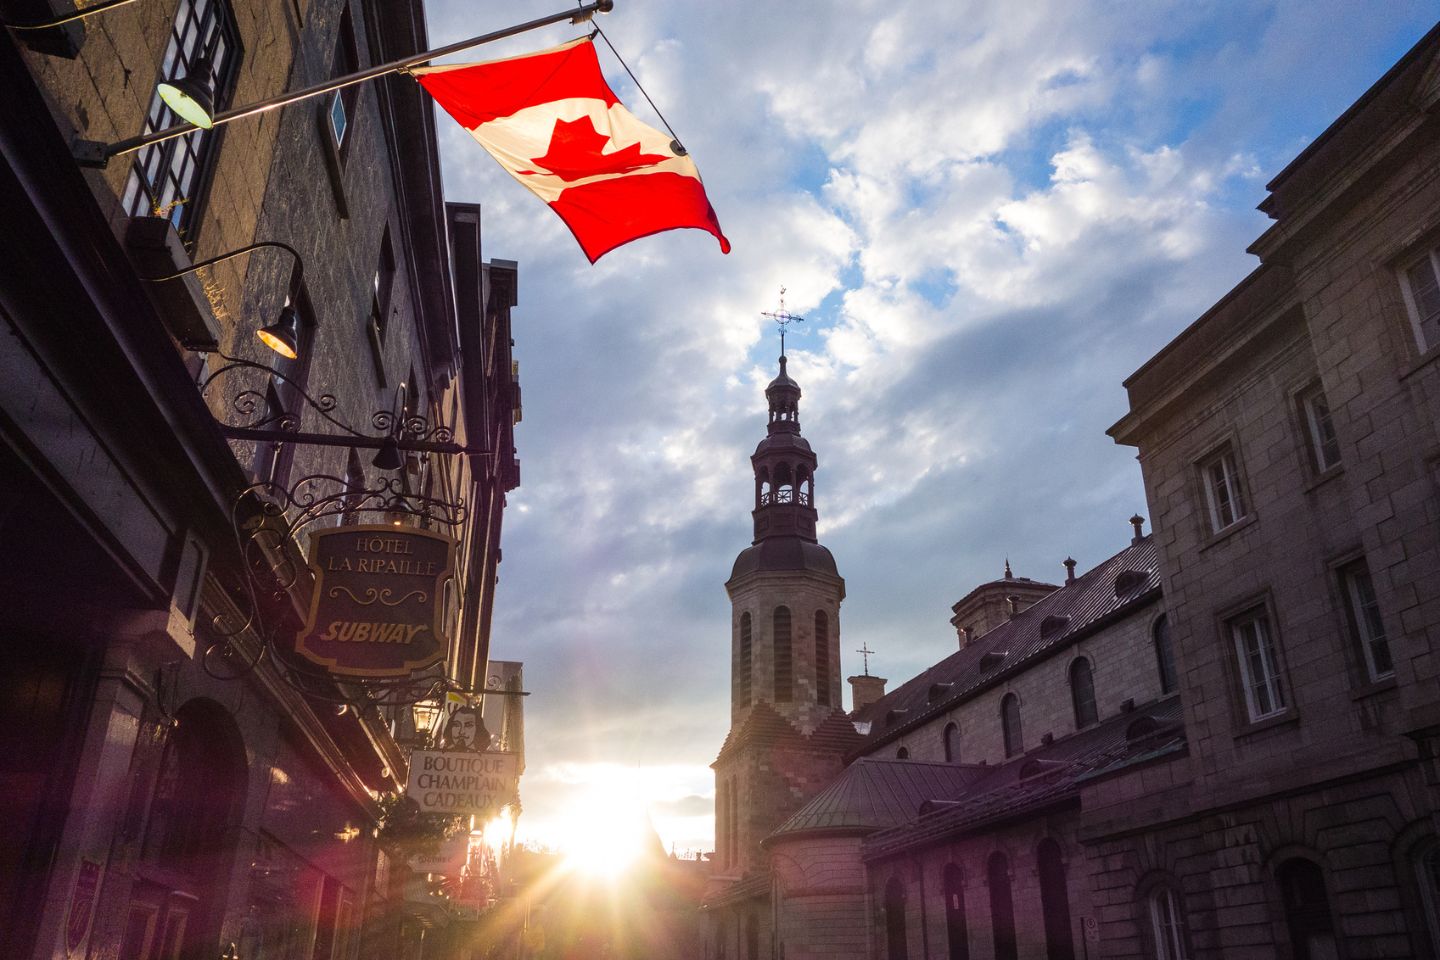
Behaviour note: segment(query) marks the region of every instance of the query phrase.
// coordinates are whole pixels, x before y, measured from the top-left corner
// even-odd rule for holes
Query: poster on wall
[[[424,813],[448,815],[473,815],[483,821],[491,819],[518,796],[519,764],[517,754],[497,752],[481,753],[440,750],[416,750],[411,755],[406,794]]]
[[[448,649],[444,633],[445,587],[454,574],[455,540],[431,531],[388,525],[359,525],[312,532],[310,565],[316,580],[305,625],[296,634],[295,651],[300,657],[336,676],[351,678],[400,678],[442,660]]]

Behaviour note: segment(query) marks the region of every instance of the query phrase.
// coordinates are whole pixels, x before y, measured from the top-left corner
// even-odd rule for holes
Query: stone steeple
[[[732,725],[742,722],[750,707],[763,700],[807,734],[841,703],[839,606],[844,596],[844,582],[829,551],[817,541],[814,479],[818,459],[799,429],[800,386],[787,373],[787,358],[781,355],[779,373],[767,387],[768,421],[766,434],[750,459],[754,473],[753,544],[738,555],[727,588],[733,606],[733,640]]]

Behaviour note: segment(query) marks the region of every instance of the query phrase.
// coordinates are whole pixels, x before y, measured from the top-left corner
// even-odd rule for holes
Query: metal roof
[[[1123,616],[1154,602],[1160,595],[1159,557],[1152,536],[1147,535],[1091,570],[1039,600],[1010,619],[852,715],[854,721],[871,723],[870,733],[861,751],[867,752],[920,725],[939,712],[948,710],[1023,668]],[[935,701],[929,699],[932,685],[950,684]]]
[[[985,778],[991,771],[984,766],[863,758],[854,763],[766,839],[767,844],[779,837],[815,831],[853,830],[860,832],[901,824],[913,819],[924,801],[936,797],[947,797],[961,793],[970,785]]]

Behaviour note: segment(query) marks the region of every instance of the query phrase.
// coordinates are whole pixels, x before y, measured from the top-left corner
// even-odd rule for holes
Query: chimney
[[[1018,595],[1008,595],[1006,599],[1008,610],[1008,618],[1012,618],[1016,616],[1020,609],[1019,605],[1020,599]]]
[[[1076,562],[1072,557],[1068,557],[1062,562],[1067,572],[1065,582],[1067,585],[1075,582],[1075,572]]]
[[[1146,519],[1137,514],[1130,517],[1130,523],[1133,525],[1134,533],[1132,540],[1132,544],[1138,544],[1143,538],[1142,527]]]
[[[973,626],[960,627],[960,648],[963,649],[971,644],[975,639]]]
[[[852,687],[852,712],[858,711],[882,698],[885,694],[886,679],[865,674],[860,676],[852,676],[847,679]]]

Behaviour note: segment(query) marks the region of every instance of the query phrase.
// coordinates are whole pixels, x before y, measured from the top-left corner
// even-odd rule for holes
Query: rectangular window
[[[1394,676],[1394,669],[1390,649],[1368,565],[1361,559],[1346,565],[1340,572],[1349,623],[1352,635],[1361,652],[1369,680],[1378,681]]]
[[[342,163],[348,155],[349,133],[353,126],[355,106],[359,93],[360,85],[352,84],[332,92],[328,112],[329,128],[334,146]],[[358,68],[358,52],[351,14],[347,4],[342,10],[332,64],[331,79],[357,72]]]
[[[189,242],[199,211],[198,195],[208,181],[208,170],[213,160],[215,131],[195,130],[185,135],[151,145],[132,155],[130,172],[122,197],[122,206],[128,216],[155,216],[168,218],[184,241]],[[172,81],[188,77],[213,86],[215,112],[224,108],[235,74],[239,51],[238,36],[229,4],[223,0],[180,0],[170,31],[160,71],[160,81]],[[151,133],[184,122],[154,93],[151,98],[141,133]]]
[[[1232,451],[1228,447],[1200,463],[1200,470],[1205,491],[1212,532],[1218,532],[1232,525],[1245,516],[1245,509],[1241,493],[1238,473]]]
[[[1422,352],[1440,345],[1440,248],[1430,250],[1401,270],[1402,290],[1419,348]]]
[[[1255,611],[1229,622],[1228,626],[1234,644],[1249,720],[1256,721],[1283,713],[1287,707],[1271,625],[1265,612]]]
[[[1297,399],[1305,426],[1312,464],[1317,472],[1323,472],[1340,463],[1339,443],[1333,425],[1329,405],[1323,390],[1316,384],[1302,392]]]

